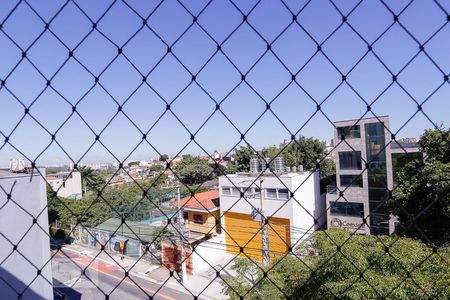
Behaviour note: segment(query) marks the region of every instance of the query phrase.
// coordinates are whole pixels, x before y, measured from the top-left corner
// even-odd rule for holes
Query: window
[[[256,198],[260,198],[261,193],[261,189],[259,188],[254,188],[255,199]]]
[[[203,216],[200,214],[195,214],[193,215],[194,221],[194,223],[199,224],[203,224]]]
[[[266,189],[266,196],[267,198],[271,198],[276,199],[277,197],[277,190],[275,189]]]
[[[243,192],[246,197],[254,195],[253,194],[252,188],[244,187],[245,188],[241,188],[241,192]]]
[[[342,136],[344,136],[346,140],[347,139],[359,138],[361,137],[360,132],[360,127],[359,125],[355,125],[353,126],[349,126],[337,127],[337,129],[338,139],[342,139]]]
[[[183,218],[184,220],[188,220],[188,212],[187,211],[183,211]]]
[[[286,189],[279,189],[278,192],[278,198],[283,199],[289,199],[289,191]]]
[[[360,175],[341,175],[340,178],[340,183],[341,187],[363,187],[362,176]]]
[[[231,187],[222,187],[222,195],[231,195]]]
[[[364,217],[364,208],[362,203],[358,203],[338,202],[330,202],[330,215],[334,216],[355,217]]]
[[[235,196],[240,197],[240,189],[233,187],[232,186],[231,191],[232,195]]]
[[[360,151],[345,151],[343,152],[339,152],[339,166],[341,170],[362,170],[361,153]]]

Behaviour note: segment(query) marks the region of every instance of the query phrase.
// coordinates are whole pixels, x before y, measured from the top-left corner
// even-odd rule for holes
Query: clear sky
[[[296,133],[329,141],[334,133],[330,121],[358,118],[366,112],[366,102],[371,103],[374,115],[390,115],[391,130],[401,137],[416,137],[434,124],[421,112],[404,125],[417,110],[416,102],[423,103],[423,112],[434,122],[450,125],[450,84],[444,81],[444,75],[450,73],[450,1],[385,1],[388,7],[378,0],[355,1],[334,0],[294,1],[261,0],[255,8],[256,1],[173,1],[111,1],[101,0],[52,1],[30,0],[20,3],[11,14],[18,1],[2,0],[0,4],[0,78],[6,82],[0,89],[0,166],[7,164],[11,157],[22,157],[11,145],[33,160],[38,157],[39,163],[66,163],[72,160],[113,162],[117,160],[94,137],[101,132],[100,140],[118,159],[123,160],[135,149],[129,158],[148,159],[158,155],[147,142],[142,143],[142,133],[151,129],[147,136],[148,142],[161,153],[176,154],[190,142],[190,132],[196,132],[195,139],[208,153],[217,150],[227,152],[240,142],[241,131],[249,143],[256,148],[278,143]],[[191,142],[182,153],[205,154],[199,146]],[[57,145],[46,130],[56,134]],[[396,83],[392,83],[392,74],[398,74]],[[316,112],[316,103],[322,103],[320,112]],[[24,105],[29,107],[29,115],[24,115]],[[171,111],[166,111],[166,103],[171,103]],[[346,82],[342,82],[342,74],[347,74]],[[271,102],[270,110],[266,110],[266,102]],[[221,103],[220,111],[216,111],[216,103]],[[398,22],[394,22],[394,14],[399,15]],[[118,114],[118,103],[124,107]],[[145,83],[141,77],[149,73]],[[78,113],[71,113],[74,104]],[[73,57],[69,58],[69,49],[73,51]],[[92,22],[97,23],[96,29],[92,29]],[[142,21],[150,15],[145,26]],[[420,51],[420,44],[424,44],[424,51]],[[2,141],[9,136],[8,144]],[[293,14],[298,15],[294,23]]]

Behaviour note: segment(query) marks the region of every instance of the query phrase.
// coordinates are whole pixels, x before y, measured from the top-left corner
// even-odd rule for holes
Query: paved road
[[[66,251],[65,253],[70,259],[58,252],[52,260],[52,266],[55,288],[59,291],[69,296],[67,299],[82,299],[105,299],[108,294],[110,299],[130,300],[141,299],[159,299],[163,300],[194,299],[188,292],[184,293],[164,286],[161,289],[161,284],[151,282],[140,277],[130,276],[124,279],[124,272],[117,266],[112,266],[96,259],[91,265],[91,257],[80,255]],[[80,276],[81,272],[80,267],[83,269],[89,265],[85,275]]]

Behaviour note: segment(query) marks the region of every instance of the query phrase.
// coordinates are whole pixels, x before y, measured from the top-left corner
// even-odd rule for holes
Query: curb
[[[159,281],[149,277],[149,276],[144,273],[140,272],[136,272],[130,271],[130,275],[137,277],[155,284],[160,284],[164,282],[164,280]],[[164,286],[165,286],[183,293],[186,293],[188,289],[184,288],[182,285],[178,285],[168,281],[167,280],[164,284]],[[81,251],[73,249],[70,247],[66,246],[61,249],[76,253],[80,255],[88,256],[92,258],[96,257],[94,256],[96,255],[88,254],[85,252],[86,250]],[[218,298],[203,293],[200,295],[200,299],[212,300],[216,300]],[[96,259],[110,265],[116,265],[116,263],[103,259],[97,256]]]

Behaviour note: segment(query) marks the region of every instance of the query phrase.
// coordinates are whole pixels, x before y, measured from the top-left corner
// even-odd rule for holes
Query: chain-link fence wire
[[[176,167],[176,158],[195,148],[215,165],[208,177],[218,174],[225,177],[239,193],[229,210],[242,202],[257,210],[246,193],[255,187],[268,169],[289,194],[289,199],[262,220],[269,229],[268,240],[288,250],[283,252],[270,251],[278,260],[266,267],[248,251],[262,252],[249,244],[262,235],[263,225],[251,232],[244,226],[232,229],[222,226],[227,211],[220,211],[219,218],[201,202],[197,201],[233,243],[221,247],[238,247],[233,259],[221,266],[214,265],[206,256],[198,255],[217,274],[199,291],[194,291],[180,279],[178,283],[192,298],[201,297],[212,283],[219,281],[241,298],[250,297],[266,281],[285,298],[296,297],[286,293],[271,276],[271,272],[288,257],[297,258],[311,273],[304,286],[328,263],[317,266],[309,266],[297,250],[317,227],[320,218],[325,217],[337,202],[350,203],[345,194],[357,177],[347,187],[339,187],[334,180],[326,178],[336,191],[336,198],[319,217],[306,208],[304,202],[296,197],[296,193],[342,145],[358,152],[343,136],[324,156],[306,158],[316,162],[310,173],[297,189],[290,189],[273,169],[273,160],[295,144],[300,146],[298,138],[319,116],[331,131],[338,130],[334,121],[342,119],[337,112],[327,111],[327,105],[345,89],[360,102],[360,114],[353,125],[358,125],[364,118],[373,117],[381,123],[391,139],[370,160],[362,158],[361,176],[370,170],[370,163],[376,161],[394,142],[407,152],[395,139],[421,116],[428,127],[442,131],[427,111],[439,92],[441,98],[448,99],[448,58],[431,53],[429,45],[435,40],[448,37],[449,7],[442,1],[429,1],[420,5],[433,10],[434,24],[426,34],[411,25],[413,16],[408,14],[419,1],[407,1],[401,5],[383,1],[357,1],[344,5],[338,1],[322,1],[332,22],[320,19],[315,2],[259,1],[244,4],[233,1],[222,1],[225,24],[202,21],[219,1],[208,1],[195,5],[181,1],[161,1],[147,8],[132,1],[109,1],[103,6],[91,6],[82,1],[63,1],[44,8],[33,1],[21,1],[3,4],[0,27],[2,42],[8,50],[8,64],[1,68],[0,97],[9,99],[24,110],[19,118],[0,129],[3,139],[0,152],[20,155],[29,162],[32,172],[30,180],[37,174],[46,181],[46,176],[38,166],[41,159],[56,147],[73,165],[71,172],[82,171],[81,162],[100,146],[119,166],[104,184],[96,185],[90,176],[83,176],[83,182],[90,185],[94,198],[79,212],[56,196],[59,190],[49,193],[49,199],[64,207],[75,220],[70,224],[63,224],[73,235],[76,228],[83,228],[101,247],[87,265],[80,266],[64,248],[59,246],[44,265],[34,265],[19,249],[19,245],[32,229],[39,227],[46,236],[49,232],[36,221],[46,216],[47,207],[36,215],[30,214],[20,201],[14,197],[14,189],[1,188],[8,201],[1,206],[15,205],[30,217],[30,227],[17,242],[12,242],[2,231],[1,236],[11,245],[11,254],[1,259],[0,266],[13,254],[19,254],[36,269],[36,277],[19,290],[1,278],[20,298],[39,277],[53,284],[40,272],[58,256],[63,256],[79,269],[78,279],[85,278],[97,288],[100,295],[111,297],[124,281],[131,282],[149,298],[158,295],[172,277],[178,279],[179,261],[176,268],[169,267],[149,248],[161,240],[191,250],[181,259],[186,262],[196,251],[179,220],[183,205],[170,216],[150,193],[159,186],[166,172],[173,172],[176,184],[184,185],[194,202],[204,183],[194,186],[185,185]],[[404,277],[392,290],[380,291],[364,275],[370,267],[358,266],[350,255],[344,255],[342,248],[364,228],[371,228],[371,216],[379,211],[382,215],[394,189],[386,189],[387,197],[367,213],[344,241],[337,241],[326,231],[321,231],[336,248],[336,255],[341,255],[361,275],[346,284],[338,294],[325,284],[322,289],[333,297],[340,298],[361,280],[368,284],[380,298],[389,298],[406,281],[423,291],[423,287],[411,274],[431,257],[439,257],[448,267],[448,259],[438,251],[440,246],[429,240],[416,221],[440,199],[430,203],[418,215],[411,215],[406,228],[398,229],[389,241],[375,234],[374,239],[386,249],[373,265],[387,257],[399,266]],[[266,164],[261,173],[252,177],[247,187],[237,186],[212,155],[201,134],[210,127],[220,139],[222,129],[214,127],[214,119],[218,114],[239,137],[223,155],[228,158],[242,145],[248,147],[260,161],[266,159],[259,150],[261,142],[252,140],[252,132],[269,115],[275,119],[283,137],[288,140]],[[134,178],[125,164],[142,146],[162,157],[161,142],[151,135],[169,114],[179,131],[190,136],[186,142],[174,146],[172,159],[165,159],[164,172],[158,173],[150,185]],[[407,230],[412,230],[432,247],[430,255],[413,263],[409,270],[389,251]],[[144,238],[126,222],[140,204],[147,201],[167,219],[164,229],[170,229],[170,234],[163,230]],[[144,252],[127,269],[105,247],[123,226],[127,228],[144,247]],[[397,130],[391,130],[376,111],[379,102],[395,88],[409,99],[403,104],[413,110]],[[126,175],[142,195],[125,212],[111,204],[105,195],[115,177],[121,174]],[[272,220],[292,201],[315,222],[310,228],[297,228],[287,225],[288,230],[302,236],[291,244],[277,228],[284,225]],[[249,290],[241,291],[227,281],[226,272],[239,256],[248,258],[263,275]],[[143,258],[149,255],[168,270],[167,276],[156,290],[145,289],[130,274]],[[87,216],[92,208],[104,205],[121,221],[106,242],[97,240]],[[123,277],[112,290],[104,289],[88,270],[102,254],[122,269]],[[119,117],[140,137],[127,154],[103,141],[110,128]],[[190,91],[195,86],[202,99],[215,108],[194,126],[185,120],[185,115],[193,113],[177,109],[177,104],[187,97],[196,97]],[[71,111],[56,125],[49,125],[32,110],[50,93]],[[369,60],[383,70],[386,83],[377,90],[363,91],[352,75]],[[239,92],[244,86],[255,100],[254,104],[265,108],[259,113],[249,114],[249,122],[244,127],[227,108],[227,101],[239,106],[233,98],[247,96]],[[126,110],[137,95],[157,98],[160,113],[143,124]],[[291,32],[314,50],[301,63],[282,56],[281,40]],[[439,75],[431,77],[432,87],[418,97],[410,85],[421,84],[401,75],[411,70],[420,74],[420,67],[411,67],[419,60],[424,61]],[[292,122],[277,112],[277,104],[293,86],[303,101],[300,119]],[[370,37],[355,20],[359,12],[375,5],[382,13],[385,26]],[[26,144],[13,141],[22,127],[28,140],[34,137],[26,134],[30,120],[47,135],[42,148],[31,156]],[[383,52],[398,51],[382,40],[393,32],[401,32],[416,49],[397,54],[395,68]],[[89,132],[82,137],[87,146],[78,156],[64,136],[66,127],[74,127],[73,118],[78,118]],[[225,83],[224,94],[218,97],[210,82],[200,77],[211,67],[219,68],[211,79],[221,84],[220,69],[225,63],[239,79]],[[340,33],[344,30],[358,40],[356,47],[360,52],[350,52],[346,56],[351,62],[344,66],[330,45],[335,38],[339,44],[346,42]],[[102,127],[97,124],[83,105],[102,97],[101,108],[115,111]],[[132,51],[145,51],[142,33],[150,35],[159,52],[149,52],[148,61],[135,59]],[[280,75],[274,65],[290,78],[268,95],[261,77],[274,78]],[[89,83],[81,89],[76,79],[66,72],[71,64],[90,77]],[[193,33],[200,33],[208,41],[183,53],[186,40],[194,40]],[[89,25],[87,32],[66,31],[64,19],[76,15],[73,25]],[[308,76],[318,80],[330,91],[317,93],[307,87]],[[45,44],[58,62],[50,72],[40,44]],[[269,9],[281,10],[285,22],[259,12],[269,2]],[[173,86],[170,94],[153,79],[163,75],[159,70],[166,68],[167,84]],[[305,71],[313,65],[318,56],[325,65],[316,77]],[[20,89],[27,89],[30,80],[37,82],[34,95],[24,95]],[[236,231],[250,235],[245,245],[233,236]],[[243,43],[247,48],[241,53],[232,52],[233,45]],[[238,33],[244,29],[252,39],[249,45]],[[272,68],[260,70],[268,56],[272,59]],[[27,31],[27,22],[31,22],[33,30],[28,37],[16,29]],[[133,26],[112,26],[123,17],[124,22],[133,22]],[[93,54],[98,46],[101,51],[108,48],[101,60]],[[80,91],[67,94],[65,85],[72,85]],[[184,19],[170,18],[175,7]],[[29,73],[24,77],[17,76],[25,64]],[[118,64],[127,66],[127,72],[117,69]],[[190,80],[182,80],[177,73],[184,73]],[[108,83],[107,77],[115,79],[115,87]],[[252,48],[259,49],[250,55],[244,51]],[[312,11],[315,22],[306,22]],[[217,27],[229,30],[218,35]],[[123,132],[117,131],[116,138],[121,140]],[[433,48],[449,46],[442,42]],[[396,204],[404,213],[409,214],[401,205]],[[329,74],[340,79],[331,81]],[[166,65],[169,59],[176,67]],[[1,105],[8,114],[8,105]],[[214,234],[215,226],[207,234]]]

